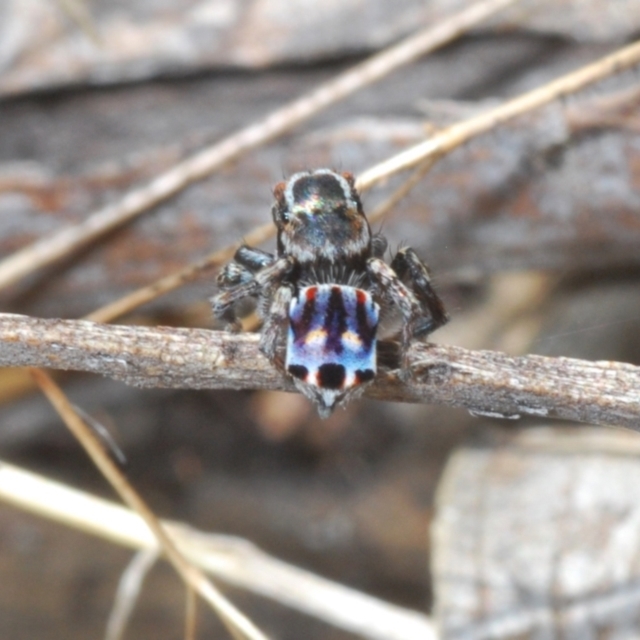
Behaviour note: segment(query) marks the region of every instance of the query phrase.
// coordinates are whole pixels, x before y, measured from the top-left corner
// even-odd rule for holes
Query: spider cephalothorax
[[[353,177],[349,174],[338,174],[329,170],[319,170],[312,173],[297,173],[286,183],[279,183],[274,190],[276,201],[271,212],[278,231],[277,235],[278,255],[287,255],[294,259],[302,272],[320,272],[326,276],[337,267],[351,269],[354,273],[362,271],[371,252],[371,231],[363,211],[359,196],[354,186]]]
[[[274,188],[275,202],[272,213],[277,230],[277,254],[273,255],[247,246],[241,246],[230,263],[219,273],[218,282],[221,292],[212,299],[214,314],[237,328],[234,304],[247,297],[256,298],[263,321],[260,349],[274,364],[285,371],[304,394],[316,403],[321,417],[327,417],[335,407],[358,395],[376,375],[376,336],[381,310],[394,309],[402,316],[401,348],[404,355],[413,338],[426,336],[448,320],[443,305],[431,285],[427,268],[410,247],[399,250],[389,267],[382,258],[388,244],[381,235],[372,235],[351,175],[321,168],[315,171],[298,173]]]

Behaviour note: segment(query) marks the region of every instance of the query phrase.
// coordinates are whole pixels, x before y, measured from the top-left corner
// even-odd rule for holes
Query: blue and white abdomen
[[[303,393],[319,403],[323,413],[328,416],[335,406],[362,386],[373,379],[376,373],[376,335],[379,318],[379,307],[368,292],[350,286],[331,284],[323,284],[304,287],[290,305],[285,367]]]

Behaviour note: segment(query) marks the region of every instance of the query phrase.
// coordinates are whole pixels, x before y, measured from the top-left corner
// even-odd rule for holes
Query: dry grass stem
[[[197,630],[197,593],[192,589],[187,587],[186,591],[185,614],[185,627],[184,640],[196,640]]]
[[[109,616],[104,640],[121,640],[123,637],[136,605],[145,579],[151,569],[158,560],[159,554],[157,549],[143,549],[134,555],[132,560],[123,573],[119,582],[113,607]],[[188,592],[192,591],[187,587]]]
[[[388,212],[392,210],[409,194],[411,190],[417,186],[424,177],[430,170],[437,160],[435,156],[428,158],[418,166],[412,174],[404,181],[381,203],[368,215],[369,222],[372,222],[383,218]]]
[[[476,25],[517,0],[487,0],[475,3],[448,19],[429,27],[357,65],[298,99],[273,112],[262,120],[248,126],[176,165],[144,186],[129,192],[119,201],[103,208],[88,216],[82,223],[63,229],[49,237],[43,238],[13,254],[0,263],[0,289],[6,287],[38,269],[74,252],[145,211],[176,194],[190,184],[205,177],[245,153],[287,132],[329,106],[334,104],[362,88],[379,80],[393,71],[450,42]]]
[[[233,637],[239,639],[266,640],[266,636],[247,618],[228,601],[212,584],[202,572],[188,562],[177,548],[172,539],[150,509],[129,483],[124,475],[105,451],[101,443],[76,412],[62,391],[45,372],[33,368],[31,373],[40,388],[73,434],[82,445],[97,467],[125,502],[143,518],[167,558],[187,585],[195,589],[215,610]]]
[[[126,314],[140,306],[172,291],[195,278],[204,271],[221,265],[230,260],[240,243],[237,243],[216,251],[193,263],[146,286],[140,288],[86,315],[85,319],[97,322],[109,322]],[[259,245],[273,235],[274,226],[270,223],[256,228],[244,236],[243,241],[251,245]]]
[[[415,343],[408,354],[410,376],[400,378],[395,371],[381,372],[367,391],[367,396],[385,400],[442,404],[466,408],[472,412],[497,417],[534,416],[640,428],[640,407],[637,390],[640,386],[640,367],[618,362],[592,362],[566,358],[554,358],[531,355],[516,357],[493,351],[475,351],[453,346]],[[102,325],[85,321],[37,319],[9,314],[0,314],[0,366],[36,366],[98,373],[136,386],[147,387],[294,390],[293,384],[258,351],[258,335],[187,329]]]
[[[410,638],[437,639],[433,627],[427,616],[385,602],[315,575],[265,554],[249,542],[235,537],[210,534],[166,522],[162,525],[170,532],[180,550],[193,564],[227,582],[249,590],[316,617],[346,630],[374,640],[403,640]],[[157,548],[153,535],[138,514],[124,507],[6,463],[0,461],[0,499],[28,511],[130,548],[146,550]]]
[[[357,180],[358,189],[364,190],[376,183],[396,173],[414,166],[433,156],[437,157],[449,152],[479,135],[495,128],[500,124],[581,90],[589,85],[632,67],[640,62],[640,42],[636,42],[558,79],[506,102],[502,105],[477,116],[444,129],[427,140],[396,155],[364,172]]]

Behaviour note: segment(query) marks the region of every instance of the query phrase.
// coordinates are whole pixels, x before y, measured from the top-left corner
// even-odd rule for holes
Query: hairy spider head
[[[369,257],[371,249],[371,232],[363,211],[359,196],[355,188],[353,176],[348,173],[339,174],[329,169],[320,169],[315,171],[295,173],[286,183],[279,183],[274,190],[276,201],[271,212],[278,231],[278,250],[280,255],[289,255],[303,265],[324,261],[328,263],[355,258]]]

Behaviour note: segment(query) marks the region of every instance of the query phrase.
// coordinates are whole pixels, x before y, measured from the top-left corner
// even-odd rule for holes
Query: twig
[[[105,640],[122,640],[127,626],[130,620],[141,592],[144,580],[158,559],[159,555],[157,548],[142,549],[135,555],[121,576],[118,586],[114,603],[108,619]],[[187,587],[187,593],[192,591]]]
[[[218,591],[202,572],[188,562],[177,548],[173,540],[153,513],[129,483],[125,476],[105,451],[100,442],[75,411],[63,392],[45,372],[32,368],[31,374],[72,433],[77,438],[100,471],[127,504],[142,517],[169,561],[184,581],[199,593],[215,610],[235,640],[266,640],[266,636]]]
[[[193,263],[148,285],[140,288],[86,315],[85,319],[97,322],[109,322],[126,314],[136,308],[169,292],[194,279],[205,270],[214,268],[230,260],[240,243],[237,243],[216,251]],[[273,224],[269,223],[256,228],[244,236],[243,241],[250,245],[259,245],[273,235],[274,229]]]
[[[512,357],[502,353],[489,351],[472,351],[452,346],[415,343],[409,354],[410,377],[403,381],[394,371],[380,373],[376,382],[367,391],[368,397],[407,402],[437,403],[466,408],[475,413],[501,417],[528,415],[558,418],[640,429],[640,368],[629,364],[613,362],[591,362],[574,359],[531,356]],[[254,389],[293,390],[293,385],[262,356],[258,349],[258,336],[251,334],[238,335],[195,329],[153,328],[103,325],[82,321],[37,319],[0,313],[0,366],[34,366],[95,372],[139,387]]]
[[[197,606],[198,602],[197,595],[193,589],[187,588],[186,592],[185,613],[185,629],[184,636],[185,640],[195,640],[197,632]]]
[[[346,630],[374,640],[405,640],[409,638],[435,640],[436,636],[432,624],[425,615],[393,605],[318,576],[269,556],[245,540],[235,537],[210,534],[163,522],[182,552],[193,564],[227,582],[242,587],[319,618]],[[119,505],[0,461],[0,498],[18,507],[124,546],[136,549],[155,549],[156,544],[152,534],[139,515]]]
[[[387,75],[394,70],[415,60],[426,53],[447,44],[474,26],[517,0],[486,0],[476,3],[446,20],[427,28],[350,69],[298,99],[273,112],[262,120],[248,126],[182,162],[142,187],[131,191],[120,200],[93,213],[83,222],[37,241],[10,256],[0,263],[0,290],[28,274],[74,252],[143,212],[174,195],[190,184],[206,177],[230,161],[292,129],[322,110]]]
[[[411,175],[405,180],[382,202],[367,216],[370,222],[376,221],[384,217],[390,211],[396,207],[421,181],[430,170],[437,160],[436,156],[432,156],[421,162]]]
[[[467,142],[472,138],[484,133],[509,120],[583,89],[587,86],[636,65],[640,62],[640,42],[636,42],[556,80],[506,102],[502,105],[489,111],[447,128],[421,143],[410,148],[375,166],[361,174],[357,181],[357,187],[362,190],[400,171],[410,168],[432,156],[442,155]]]

